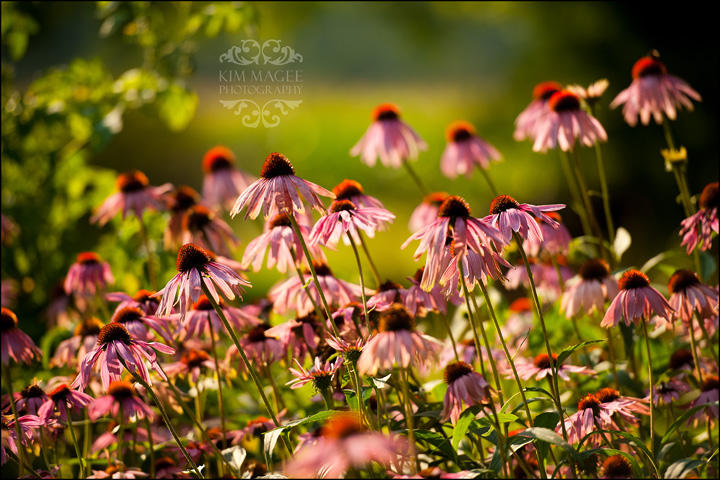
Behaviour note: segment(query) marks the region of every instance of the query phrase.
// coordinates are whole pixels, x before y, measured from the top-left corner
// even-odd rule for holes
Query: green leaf
[[[334,411],[321,411],[311,416],[290,422],[284,425],[264,433],[264,453],[267,461],[271,463],[272,457],[272,453],[278,440],[285,430],[301,425],[312,422],[321,422],[337,413]]]
[[[617,455],[621,455],[627,459],[631,465],[634,470],[635,474],[635,478],[642,478],[645,476],[644,471],[637,462],[633,455],[619,450],[607,448],[599,448],[595,449],[586,450],[580,453],[580,457],[585,460],[596,454],[601,454],[607,456]]]
[[[714,256],[705,251],[699,253],[700,259],[700,264],[701,272],[698,272],[705,283],[715,271],[717,266]]]
[[[494,416],[486,416],[473,421],[471,425],[473,430],[475,430],[484,427],[489,427],[490,429],[488,433],[483,436],[487,436],[493,430],[495,422]],[[519,417],[515,415],[507,413],[498,413],[497,415],[500,425],[517,421]]]
[[[695,406],[684,412],[668,429],[666,433],[663,437],[661,441],[662,445],[669,440],[671,434],[689,418],[698,411],[704,408],[711,406],[718,406],[720,402],[717,401]]]
[[[677,461],[668,467],[665,472],[663,478],[670,479],[681,479],[683,478],[694,469],[702,465],[704,462],[690,458],[686,458]]]
[[[615,239],[613,246],[613,249],[618,260],[619,261],[624,253],[628,250],[632,243],[632,239],[630,234],[624,227],[619,227],[616,232]]]
[[[587,439],[591,437],[592,435],[607,434],[618,436],[631,440],[634,445],[645,453],[651,464],[657,477],[659,477],[659,470],[654,458],[648,448],[643,441],[636,437],[625,432],[610,430],[596,430],[591,432],[581,439],[578,445],[578,449],[580,449]]]
[[[187,90],[176,83],[173,83],[165,90],[158,94],[158,100],[159,115],[166,123],[171,130],[181,130],[186,127],[194,115],[198,102],[198,98],[196,93]]]
[[[559,446],[562,448],[575,459],[580,460],[576,450],[553,430],[547,428],[537,427],[531,427],[517,434],[516,436],[521,436],[533,438],[537,440]]]
[[[474,412],[468,409],[463,412],[453,430],[452,445],[453,449],[457,450],[459,444],[462,439],[465,435],[470,425],[473,421],[475,416]]]
[[[557,364],[561,364],[565,360],[575,351],[581,348],[606,341],[606,339],[602,339],[598,340],[594,340],[578,343],[580,344],[573,345],[562,350],[562,351],[558,356],[557,360]]]
[[[358,404],[355,391],[350,389],[346,389],[342,391],[345,395],[348,404],[352,410],[358,410]],[[361,387],[362,396],[364,401],[369,399],[373,391],[372,387]]]
[[[540,414],[536,416],[533,422],[533,426],[541,428],[553,429],[557,426],[559,419],[559,414],[554,411],[552,412],[545,412]]]
[[[441,451],[447,458],[457,460],[457,452],[452,447],[448,440],[439,433],[428,430],[416,430],[414,433],[417,440],[422,440],[432,445]],[[431,455],[435,452],[427,452]],[[406,433],[406,431],[401,431],[401,433]]]

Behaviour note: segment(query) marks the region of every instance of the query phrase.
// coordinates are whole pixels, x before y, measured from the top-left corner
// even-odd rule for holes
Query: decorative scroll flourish
[[[240,46],[233,46],[225,53],[218,58],[221,63],[226,62],[244,66],[245,65],[255,64],[260,65],[260,59],[262,56],[262,65],[272,64],[273,65],[283,65],[296,62],[303,63],[303,56],[295,51],[291,46],[281,46],[281,41],[274,39],[266,40],[262,45],[256,40],[248,39],[242,41]]]
[[[276,127],[280,123],[281,117],[287,115],[289,111],[298,107],[302,102],[302,100],[293,100],[275,99],[267,101],[262,107],[252,100],[246,99],[238,100],[220,100],[220,103],[226,108],[230,110],[235,109],[234,115],[242,115],[241,119],[244,126],[251,128],[257,128],[262,120],[263,127],[270,128]]]

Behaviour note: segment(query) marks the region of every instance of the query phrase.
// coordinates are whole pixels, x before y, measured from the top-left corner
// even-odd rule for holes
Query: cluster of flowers
[[[136,170],[119,175],[116,192],[100,206],[90,221],[103,225],[122,211],[123,219],[132,211],[141,222],[147,209],[170,211],[164,238],[165,249],[177,252],[177,274],[162,289],[107,293],[115,281],[109,264],[93,252],[80,253],[69,270],[54,309],[66,312],[71,298],[80,319],[59,315],[61,326],[76,325],[72,336],[58,344],[48,366],[72,372],[14,391],[10,368],[38,360],[42,354],[11,310],[3,306],[1,325],[3,385],[9,390],[2,403],[2,465],[12,460],[23,474],[50,479],[70,472],[86,478],[187,478],[213,474],[252,477],[277,469],[292,477],[391,476],[395,478],[467,478],[494,470],[496,474],[545,478],[557,470],[564,478],[583,474],[622,479],[640,475],[628,444],[605,437],[607,430],[640,434],[641,415],[650,417],[649,451],[655,452],[655,408],[691,407],[687,422],[707,424],[709,437],[701,448],[709,450],[718,418],[718,288],[705,285],[697,273],[683,268],[671,275],[667,300],[640,269],[612,270],[618,259],[601,247],[574,271],[567,261],[572,238],[558,213],[565,205],[532,205],[498,194],[484,217],[474,217],[466,199],[438,191],[427,195],[409,219],[412,233],[401,248],[419,241],[413,257],[426,263],[409,279],[409,288],[380,277],[365,242],[389,227],[396,217],[354,180],[344,180],[331,191],[298,177],[289,159],[280,153],[268,154],[257,180],[235,168],[235,157],[226,147],[214,147],[203,158],[204,179],[202,197],[190,187],[152,186],[144,174]],[[607,133],[590,111],[608,85],[601,81],[586,89],[549,82],[536,86],[533,103],[517,118],[515,139],[531,139],[534,151],[569,150],[607,140]],[[552,351],[544,316],[556,306],[577,327],[578,322],[609,329],[643,325],[648,377],[638,374],[634,352],[625,365],[617,361],[612,343],[597,351],[610,366],[577,355],[586,365],[571,365],[569,352]],[[667,121],[701,97],[684,82],[668,74],[656,55],[635,64],[632,85],[615,98],[629,124]],[[374,109],[372,126],[350,152],[371,166],[408,167],[428,145],[401,117],[398,107],[386,103]],[[450,178],[486,170],[501,154],[464,121],[450,124],[440,170]],[[717,229],[717,181],[703,190],[699,211],[682,221],[681,242],[690,254],[710,248]],[[280,433],[304,422],[282,422],[292,401],[275,380],[284,376],[291,391],[312,384],[318,406],[298,407],[324,423],[318,428],[295,436]],[[662,381],[655,383],[647,324],[654,321],[657,335],[672,330],[682,346],[672,354]],[[604,441],[616,455],[579,456],[566,465],[546,464],[547,449],[537,448],[549,434],[575,448],[599,448]],[[265,232],[247,244],[240,263],[232,258],[239,241],[222,217],[223,209],[248,220],[264,214]],[[262,270],[267,255],[266,268],[289,274],[256,303],[233,306],[251,285],[245,272]],[[335,277],[321,248],[337,249],[341,239],[356,254],[360,285]],[[530,293],[510,305],[500,325],[488,288],[492,280],[510,290],[524,286]],[[553,408],[531,412],[525,390],[547,379]],[[254,382],[257,407],[228,386],[237,375]],[[445,429],[460,425],[462,417],[472,442],[448,443]],[[421,382],[440,372],[446,386],[442,401],[433,402],[434,389]],[[547,352],[536,354],[525,339],[539,324]],[[526,417],[504,413],[515,398],[509,382],[515,382]],[[79,462],[58,460],[68,431]],[[495,329],[485,327],[474,293],[478,286]],[[365,287],[360,249],[375,278],[375,290]],[[281,465],[266,465],[278,440],[286,452]],[[264,407],[270,417],[253,417],[242,427],[234,418],[238,413],[252,414]],[[429,319],[446,320],[447,336],[422,333],[433,328]],[[83,446],[78,443],[72,414],[85,416]],[[540,415],[553,416],[554,430],[538,436]],[[217,391],[217,412],[205,412],[209,391]],[[564,407],[578,394],[577,412],[568,415]],[[35,470],[36,455],[39,444],[46,469]],[[107,431],[92,439],[101,419],[109,421]],[[450,324],[447,314],[465,309],[466,314]],[[658,473],[655,458],[647,459],[646,472]],[[509,433],[506,423],[513,421],[526,428]],[[634,398],[619,392],[633,389],[647,392]],[[3,235],[11,235],[10,220],[3,217]],[[266,396],[263,381],[272,387],[273,406]],[[617,370],[623,370],[629,382],[620,382]],[[308,206],[322,214],[316,222]],[[168,412],[193,423],[170,419]],[[164,363],[156,352],[173,357]],[[264,447],[252,441],[264,435]],[[195,400],[194,414],[185,399]],[[320,197],[333,199],[328,209]],[[118,303],[111,315],[107,302]],[[107,469],[93,469],[107,460]]]

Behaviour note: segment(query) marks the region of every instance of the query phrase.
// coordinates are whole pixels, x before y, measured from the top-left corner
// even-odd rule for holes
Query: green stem
[[[15,401],[9,365],[3,365],[2,370],[4,377],[4,383],[8,391],[12,413],[15,420],[14,426],[16,435],[18,451],[18,476],[22,476],[25,467],[24,463],[25,448],[22,443],[22,436],[18,419],[19,418]],[[31,471],[33,470],[30,466],[27,471]]]
[[[487,171],[478,164],[476,164],[477,167],[487,182],[494,197],[496,197],[499,195],[497,190]]]
[[[6,451],[7,457],[9,459],[17,464],[19,469],[20,465],[19,460],[12,451],[8,449],[8,451]],[[32,469],[28,469],[28,471],[32,477],[40,479],[42,479],[42,478],[36,471]]]
[[[424,197],[428,195],[428,192],[414,170],[413,169],[408,161],[404,160],[403,159],[402,163],[415,183],[418,187]]]
[[[152,426],[149,418],[146,414],[145,418],[145,422],[148,438],[149,447],[150,463],[150,473],[149,478],[155,478],[156,475],[155,470],[155,459],[154,442],[152,436]]]
[[[406,368],[400,368],[403,394],[405,402],[405,412],[406,424],[408,432],[408,437],[410,449],[410,465],[411,475],[415,475],[417,472],[417,465],[419,461],[417,458],[417,448],[415,438],[412,407],[409,392],[409,376]]]
[[[615,229],[610,207],[609,191],[607,183],[601,148],[599,142],[595,141],[595,149],[598,168],[599,178],[601,185],[601,189],[606,225],[608,230],[609,240],[611,245],[614,245],[615,241]]]
[[[612,371],[616,390],[620,390],[619,378],[617,373],[616,362],[614,347],[612,339],[613,337],[611,334],[610,329],[607,329],[608,350],[610,358]]]
[[[325,404],[326,409],[329,411],[333,410],[332,404],[333,402],[332,397],[329,391],[329,389],[324,389],[320,391]]]
[[[302,285],[305,285],[305,277],[300,268],[297,264],[297,258],[294,247],[290,249],[290,251],[294,266],[299,279]],[[315,300],[312,295],[308,295],[308,299],[309,298],[315,310],[319,320],[322,325],[323,332],[326,330],[325,323],[322,320],[324,315],[321,309]]]
[[[218,403],[221,421],[222,443],[223,447],[226,447],[227,433],[225,417],[224,400],[223,396],[222,377],[220,373],[220,364],[218,358],[212,318],[208,317],[208,322],[210,333],[212,354],[214,359],[217,376],[218,388]],[[218,468],[219,476],[222,477],[224,473],[222,467],[222,463],[218,461]]]
[[[117,445],[116,458],[119,463],[124,463],[124,458],[123,453],[124,443],[125,421],[122,407],[119,411],[119,416],[120,420],[118,433],[117,437]]]
[[[271,385],[275,402],[275,407],[278,412],[284,408],[284,403],[282,399],[281,395],[274,378],[271,371],[268,363],[264,361],[264,367],[265,373]]]
[[[72,440],[76,453],[79,462],[80,470],[80,478],[86,478],[87,474],[86,467],[87,463],[82,454],[76,437],[72,420],[72,413],[70,408],[67,408],[67,425],[71,435]]]
[[[156,276],[155,271],[154,260],[154,256],[150,247],[148,234],[143,220],[141,216],[138,219],[140,226],[140,231],[146,251],[147,257],[148,273],[151,285],[155,291],[159,290]]]
[[[450,323],[445,314],[439,313],[447,329],[449,338],[450,338],[456,360],[459,362],[460,360],[457,349],[456,342],[453,335]]]
[[[51,469],[50,462],[49,462],[47,454],[47,448],[45,444],[45,440],[43,431],[45,427],[40,427],[39,429],[41,448],[42,455],[47,469],[49,472]]]
[[[369,317],[367,309],[367,305],[365,291],[365,285],[361,262],[360,258],[355,241],[350,233],[346,231],[346,235],[352,247],[356,260],[359,273],[360,284],[361,288],[361,295],[366,326],[367,331],[370,336],[370,330]]]
[[[685,458],[687,458],[690,456],[686,452],[685,442],[684,441],[681,433],[681,429],[676,429],[676,433],[679,439],[681,449]],[[670,419],[668,422],[668,426],[672,424],[676,421],[676,417],[673,411],[672,403],[667,403],[667,407]]]
[[[84,426],[83,451],[84,458],[89,458],[90,454],[90,441],[92,437],[91,432],[91,428],[92,424],[90,423],[89,418],[88,409],[84,409],[84,417],[87,422]]]
[[[654,461],[655,425],[654,412],[655,408],[654,403],[654,386],[652,368],[652,363],[649,339],[645,317],[640,320],[642,322],[648,361],[649,396],[650,418],[650,443],[649,448],[650,452],[653,456],[652,460]]]
[[[703,381],[703,378],[699,362],[697,345],[695,340],[693,324],[695,317],[694,313],[690,318],[689,323],[689,332],[691,343],[692,350],[692,354],[700,384],[702,385]]]
[[[583,206],[576,181],[573,174],[567,154],[559,148],[558,151],[560,156],[562,168],[573,200],[573,209],[580,218],[583,230],[585,236],[592,236],[590,226],[587,215]]]
[[[603,235],[593,209],[592,203],[587,192],[588,192],[584,177],[581,170],[577,152],[573,148],[572,152],[574,169],[577,177],[579,189],[585,206],[587,215],[592,229],[593,230],[598,241],[602,257],[606,260],[609,260],[609,256],[603,239]]]
[[[377,286],[381,285],[382,281],[377,268],[373,261],[368,249],[363,235],[361,231],[358,231],[358,237],[360,242],[361,248],[362,248],[367,259]]]

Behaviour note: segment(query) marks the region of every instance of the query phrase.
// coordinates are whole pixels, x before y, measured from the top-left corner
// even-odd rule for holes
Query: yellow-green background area
[[[625,226],[634,239],[623,266],[638,265],[667,249],[679,249],[678,227],[683,216],[673,175],[665,171],[659,150],[666,147],[660,125],[628,127],[619,110],[608,110],[611,99],[630,84],[633,62],[657,48],[670,72],[686,80],[704,96],[693,112],[681,111],[672,126],[677,142],[688,148],[690,188],[694,194],[718,177],[717,96],[718,76],[717,47],[708,16],[674,7],[672,12],[638,10],[620,3],[585,2],[565,3],[506,2],[488,3],[331,3],[257,3],[257,40],[278,39],[305,57],[303,63],[291,65],[303,71],[302,105],[282,118],[277,128],[248,128],[218,101],[219,70],[228,68],[217,58],[248,35],[222,33],[215,38],[200,40],[193,57],[195,71],[187,81],[198,96],[197,113],[183,131],[171,131],[154,113],[141,109],[124,115],[124,128],[89,163],[119,171],[135,168],[145,171],[154,186],[167,182],[202,188],[201,157],[213,145],[225,144],[237,154],[239,167],[257,176],[267,153],[281,151],[292,161],[298,176],[330,189],[345,178],[356,179],[398,217],[389,231],[379,233],[368,245],[383,276],[401,282],[423,263],[411,259],[417,242],[401,252],[400,245],[409,235],[407,219],[422,197],[404,170],[367,166],[347,153],[368,127],[372,108],[383,101],[399,104],[404,118],[430,146],[413,166],[430,190],[448,192],[466,197],[475,216],[485,216],[493,196],[477,171],[470,180],[463,177],[451,182],[439,170],[446,125],[459,118],[472,122],[480,134],[503,154],[503,163],[493,164],[489,172],[501,192],[531,204],[571,203],[557,152],[533,153],[530,143],[513,141],[514,118],[530,103],[533,85],[548,80],[585,86],[603,77],[611,84],[599,103],[597,116],[608,132],[609,142],[602,145],[616,226]],[[140,63],[140,49],[117,38],[99,39],[94,4],[35,4],[31,7],[42,28],[30,38],[27,53],[15,66],[16,85],[26,85],[52,66],[64,65],[76,57],[101,59],[115,76]],[[78,252],[94,248],[101,231],[84,218],[79,221],[73,251],[62,252],[68,267]],[[337,252],[327,254],[338,277],[357,282],[357,272],[351,249],[341,244]],[[235,257],[239,259],[246,243],[261,232],[262,224],[236,218],[228,221],[244,242]],[[248,291],[248,299],[262,294],[282,276],[275,272],[248,273],[254,287]],[[593,149],[582,148],[578,154],[591,189],[600,189]],[[573,236],[582,234],[577,217],[568,211],[564,217]],[[161,284],[170,279],[173,257],[166,256]],[[120,288],[141,287],[128,276],[117,280]],[[596,214],[604,226],[600,200],[595,197]]]

